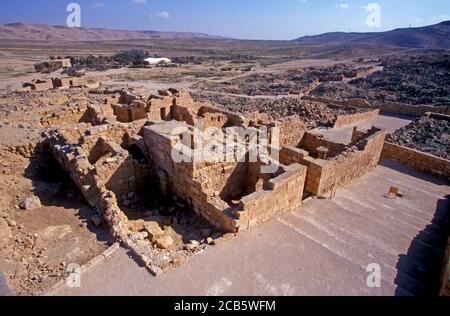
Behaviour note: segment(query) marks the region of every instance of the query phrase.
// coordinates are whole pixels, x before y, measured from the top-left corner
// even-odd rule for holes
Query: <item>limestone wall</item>
[[[82,147],[76,145],[68,138],[63,134],[58,131],[50,131],[47,137],[48,144],[55,158],[60,164],[63,169],[67,172],[78,187],[88,203],[104,216],[105,220],[110,226],[111,234],[120,241],[125,241],[130,232],[126,226],[128,222],[127,218],[117,205],[117,201],[114,195],[105,188],[104,184],[99,177],[96,168],[90,164],[87,156]]]
[[[346,145],[340,143],[336,143],[325,139],[322,135],[318,135],[307,132],[301,142],[300,147],[306,150],[311,155],[317,157],[317,148],[321,147],[325,147],[329,150],[328,157],[334,157],[338,155],[346,149]]]
[[[149,159],[154,167],[153,173],[160,179],[161,189],[174,198],[181,199],[201,216],[205,218],[214,226],[226,232],[235,232],[252,227],[279,212],[294,208],[301,203],[306,175],[306,167],[294,164],[289,167],[282,167],[273,174],[265,174],[261,173],[262,162],[242,163],[238,161],[209,163],[202,161],[195,161],[175,162],[172,158],[172,149],[174,144],[180,140],[164,133],[167,123],[162,122],[144,128],[144,138],[148,152]],[[242,201],[240,211],[236,212],[233,205],[233,200]],[[239,216],[243,216],[241,221]]]
[[[337,155],[326,160],[313,158],[307,150],[290,147],[283,148],[280,153],[280,159],[283,164],[299,163],[308,166],[306,180],[306,191],[311,194],[318,196],[325,197],[339,188],[349,183],[375,168],[379,161],[381,154],[384,140],[386,135],[385,131],[374,130],[366,133],[364,138],[357,143],[349,146],[345,146],[341,144],[334,144],[334,148],[331,146],[330,155],[337,153]],[[306,147],[312,150],[318,146],[328,146],[333,145],[333,143],[311,134],[307,133]],[[339,147],[342,151],[338,152]]]
[[[307,126],[301,120],[299,116],[292,116],[280,120],[275,122],[275,126],[279,128],[280,132],[280,147],[289,146],[293,146],[295,147],[299,145],[305,134],[307,130]]]
[[[420,117],[426,113],[431,112],[443,114],[450,114],[450,107],[447,111],[447,106],[431,105],[415,105],[396,102],[386,101],[380,103],[379,105],[371,104],[368,101],[360,99],[350,99],[338,100],[326,98],[314,97],[306,96],[302,98],[310,101],[322,102],[322,103],[343,105],[347,106],[351,106],[361,108],[368,108],[379,109],[381,113],[389,113]]]
[[[68,173],[79,188],[86,200],[102,217],[109,227],[112,237],[128,249],[155,275],[160,275],[163,269],[151,261],[152,256],[156,255],[152,247],[145,242],[137,240],[131,237],[133,232],[130,229],[130,224],[127,217],[118,206],[116,195],[107,189],[99,177],[98,170],[93,166],[89,162],[86,154],[82,148],[73,143],[62,134],[57,131],[47,131],[47,141],[53,154],[64,170]],[[72,127],[76,129],[77,125]],[[72,134],[70,138],[74,138]]]
[[[366,112],[349,115],[342,115],[338,116],[334,126],[335,128],[339,128],[351,125],[374,118],[378,116],[380,112],[381,111],[377,109],[375,110],[368,111]]]
[[[320,97],[304,96],[302,99],[309,101],[315,102],[319,102],[329,104],[333,104],[345,106],[351,106],[361,108],[370,108],[371,106],[369,102],[363,99],[353,98],[355,99],[347,99],[339,100],[327,98]]]
[[[172,196],[174,200],[180,199],[187,205],[197,212],[197,214],[205,218],[218,228],[228,232],[236,232],[236,228],[232,224],[232,219],[224,212],[228,205],[220,199],[220,194],[207,193],[204,189],[205,181],[200,177],[194,178],[194,163],[186,158],[185,162],[175,162],[172,158],[172,151],[174,139],[167,135],[162,134],[160,130],[156,127],[149,126],[144,129],[144,138],[148,153],[147,153],[153,167],[152,172],[155,178],[159,180],[161,190],[169,196]]]
[[[42,118],[40,123],[44,127],[53,127],[63,125],[68,125],[72,124],[77,123],[81,120],[88,109],[88,105],[81,105],[69,110],[69,109],[62,111],[55,112],[47,116]]]
[[[240,232],[252,228],[274,216],[293,209],[301,205],[305,183],[306,175],[306,167],[298,164],[294,164],[287,167],[282,167],[284,172],[277,177],[268,181],[262,190],[258,190],[252,194],[242,198],[239,210],[235,213],[238,219],[237,224]]]
[[[384,102],[380,107],[381,113],[392,113],[420,117],[427,113],[427,112],[431,112],[443,114],[450,114],[450,110],[448,113],[447,111],[447,107],[441,106],[416,105],[414,105],[392,102]]]
[[[317,195],[322,196],[334,191],[341,187],[350,183],[363,175],[376,168],[380,159],[384,140],[386,135],[384,131],[381,131],[371,136],[367,139],[357,144],[356,150],[352,152],[347,152],[340,155],[329,161],[324,166],[320,163],[315,166],[312,170],[321,170],[320,176],[320,180],[318,184]],[[311,165],[315,165],[314,161]]]
[[[383,149],[382,158],[394,161],[399,163],[404,164],[415,169],[419,171],[428,173],[444,179],[450,180],[450,161],[427,154],[413,149],[408,148],[385,142]]]

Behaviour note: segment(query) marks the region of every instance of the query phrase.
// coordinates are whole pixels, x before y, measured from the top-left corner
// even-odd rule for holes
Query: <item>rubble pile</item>
[[[441,120],[425,117],[424,117],[388,136],[387,141],[398,145],[407,147],[431,154],[438,157],[450,160],[450,122],[446,120]]]
[[[251,96],[264,95],[282,95],[306,93],[308,91],[319,82],[340,82],[346,79],[351,79],[357,77],[358,73],[369,70],[369,68],[352,68],[347,65],[336,65],[329,67],[313,67],[302,69],[292,69],[281,73],[271,74],[264,73],[251,75],[244,78],[238,78],[233,80],[217,83],[200,83],[198,88],[211,91],[219,91],[225,93],[239,94]]]
[[[299,115],[309,128],[312,129],[321,126],[329,127],[333,126],[336,121],[338,115],[349,114],[354,114],[361,110],[355,108],[331,107],[323,103],[307,101],[299,98],[257,99],[238,97],[225,96],[205,93],[196,93],[192,95],[196,101],[206,101],[215,103],[217,105],[230,111],[244,114],[251,113],[266,113],[273,119],[278,119],[294,115]]]
[[[446,54],[441,55],[413,56],[401,56],[396,59],[390,57],[382,62],[383,70],[372,74],[367,77],[353,80],[348,83],[328,82],[321,85],[311,93],[316,96],[335,99],[348,98],[360,98],[372,101],[379,102],[387,101],[418,105],[425,104],[432,104],[441,105],[450,104],[450,76],[447,75],[450,71],[450,55]]]

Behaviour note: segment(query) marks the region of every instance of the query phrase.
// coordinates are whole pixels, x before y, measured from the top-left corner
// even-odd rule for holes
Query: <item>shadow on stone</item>
[[[439,293],[441,275],[443,268],[445,253],[450,232],[450,195],[444,199],[440,199],[437,203],[435,215],[431,223],[424,230],[420,232],[412,242],[407,254],[399,255],[399,260],[396,267],[398,271],[395,282],[397,286],[396,293],[397,296],[413,295],[416,296],[437,296]]]

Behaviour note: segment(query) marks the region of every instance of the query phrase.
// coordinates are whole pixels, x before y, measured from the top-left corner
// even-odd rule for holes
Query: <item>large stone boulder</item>
[[[25,199],[19,204],[19,207],[23,210],[32,210],[41,208],[42,206],[40,199],[36,196],[32,196]]]

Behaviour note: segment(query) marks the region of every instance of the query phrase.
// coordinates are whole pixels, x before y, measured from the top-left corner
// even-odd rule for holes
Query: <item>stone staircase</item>
[[[334,200],[314,200],[304,205],[297,211],[284,216],[278,220],[298,233],[357,266],[364,272],[369,264],[375,263],[381,266],[382,287],[389,293],[400,295],[437,295],[439,291],[439,282],[445,250],[449,234],[450,220],[450,204],[448,199],[450,190],[447,182],[428,182],[426,178],[414,177],[402,170],[391,169],[392,166],[379,166],[376,171],[344,189],[340,190]],[[392,200],[383,196],[389,191],[389,185],[396,185],[405,196]],[[443,196],[436,205],[436,191]]]

